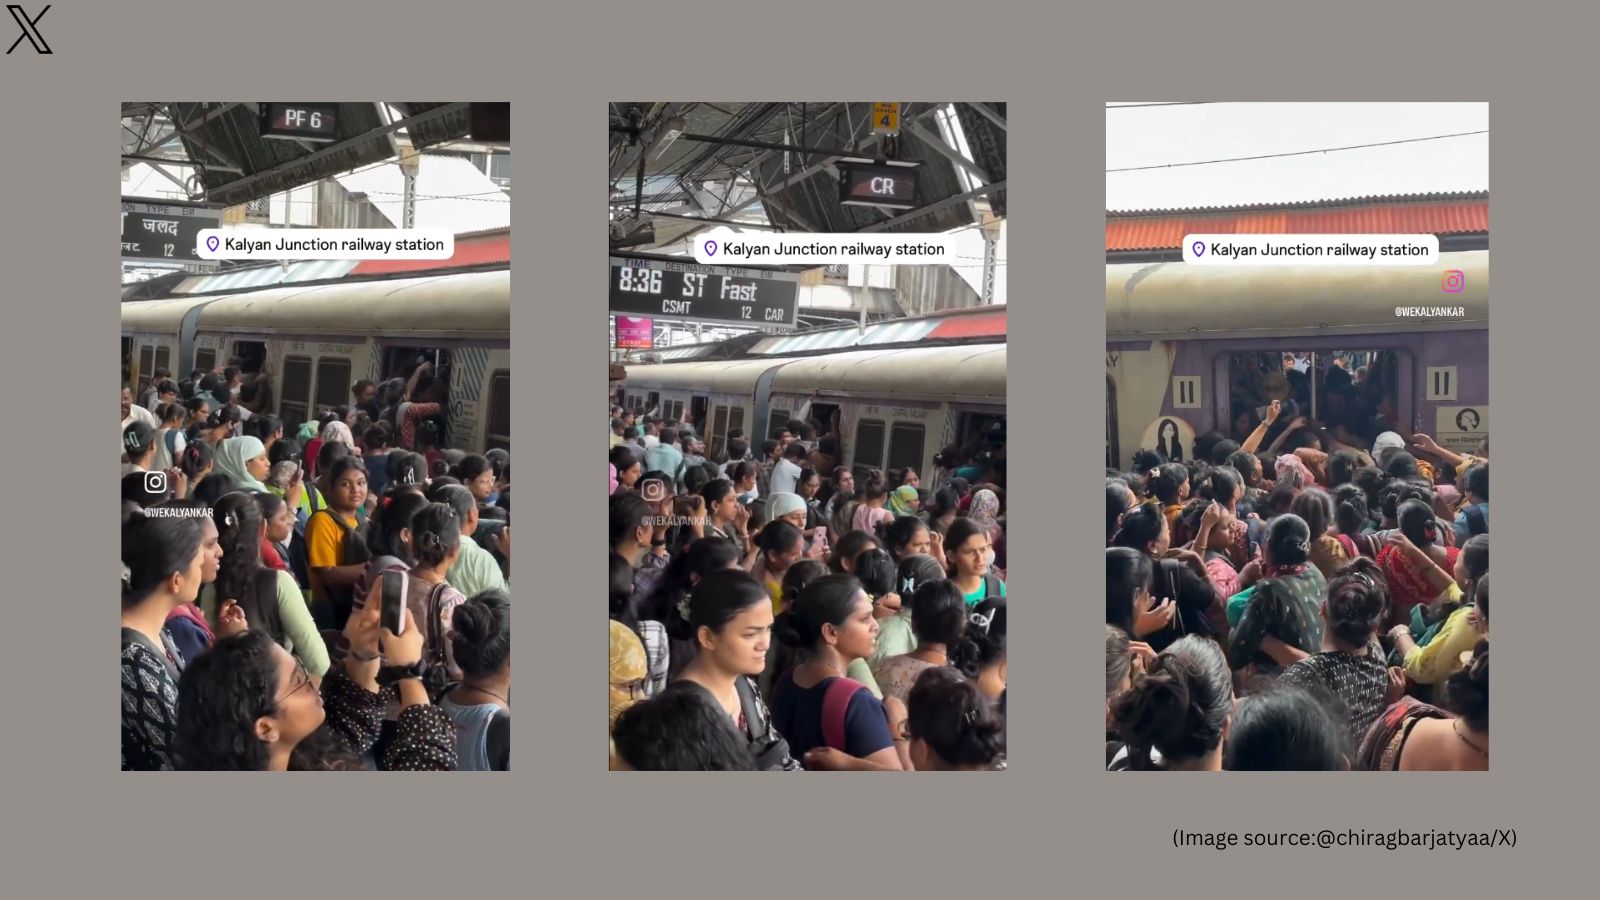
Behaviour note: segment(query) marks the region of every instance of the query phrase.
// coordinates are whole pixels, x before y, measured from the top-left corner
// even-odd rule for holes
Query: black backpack
[[[360,522],[353,528],[346,524],[342,518],[325,507],[313,515],[327,515],[336,523],[342,534],[342,548],[340,565],[353,565],[369,562],[371,555],[367,541],[370,520]],[[335,630],[342,630],[354,605],[354,585],[337,587],[324,586],[323,591],[332,605],[332,618],[328,626]]]
[[[1488,526],[1487,517],[1481,506],[1477,504],[1473,504],[1464,508],[1463,513],[1468,528],[1469,536],[1475,536],[1488,533]]]

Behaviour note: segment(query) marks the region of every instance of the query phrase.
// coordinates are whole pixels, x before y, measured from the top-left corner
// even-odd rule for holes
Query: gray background
[[[1493,889],[1578,867],[1592,775],[1592,606],[1584,560],[1591,418],[1587,405],[1594,227],[1593,22],[1549,22],[1530,5],[1438,4],[1431,11],[1354,2],[1291,9],[1285,4],[1028,8],[925,2],[869,17],[854,4],[813,2],[767,14],[757,4],[546,7],[459,3],[95,4],[66,0],[39,23],[56,54],[0,56],[4,117],[5,374],[13,426],[6,443],[6,741],[7,893],[15,896],[192,893],[403,896],[844,893],[937,886],[938,894],[1141,893],[1176,883],[1248,891],[1324,883],[1376,892],[1423,879]],[[608,775],[601,759],[599,408],[604,388],[600,273],[604,103],[617,97],[747,100],[1002,99],[1011,104],[1012,424],[1016,499],[1010,513],[1020,627],[1013,640],[1012,772],[994,777],[804,778]],[[516,772],[503,776],[142,776],[117,773],[111,636],[115,470],[107,454],[116,354],[116,103],[128,99],[375,99],[512,100],[517,114],[515,442],[523,470],[549,479],[521,502],[542,502],[549,524],[525,525],[518,549],[522,715],[516,719]],[[1490,100],[1492,117],[1495,408],[1502,593],[1493,772],[1485,775],[1120,777],[1100,773],[1099,529],[1104,101],[1236,99]],[[1518,828],[1519,846],[1456,857],[1407,851],[1173,850],[1171,829]]]

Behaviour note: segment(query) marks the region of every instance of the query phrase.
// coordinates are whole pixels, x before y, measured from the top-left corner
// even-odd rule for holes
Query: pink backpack
[[[858,691],[866,689],[863,684],[847,677],[837,677],[829,685],[824,696],[821,724],[824,742],[829,747],[848,753],[846,745],[846,717],[849,703]]]

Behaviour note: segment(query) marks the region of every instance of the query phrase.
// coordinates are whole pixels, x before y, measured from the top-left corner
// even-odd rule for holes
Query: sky
[[[1131,101],[1113,101],[1106,109],[1106,169],[1301,151],[1489,129],[1488,103],[1221,103],[1117,109],[1109,106]],[[1297,157],[1106,174],[1106,209],[1123,210],[1280,203],[1373,195],[1488,190],[1489,134]]]

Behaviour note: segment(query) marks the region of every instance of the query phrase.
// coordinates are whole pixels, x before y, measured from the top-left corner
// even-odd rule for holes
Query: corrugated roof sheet
[[[213,274],[195,275],[185,279],[170,292],[175,295],[226,291],[244,291],[276,285],[345,277],[357,266],[359,260],[300,260],[286,266],[274,264],[229,270]]]
[[[1337,199],[1292,204],[1135,211],[1107,211],[1106,251],[1178,249],[1184,236],[1191,233],[1236,234],[1327,234],[1350,233],[1441,234],[1483,233],[1489,230],[1488,192],[1384,196]]]
[[[968,103],[963,102],[954,104],[959,121],[975,163],[996,182],[1007,180],[1007,132]],[[1006,215],[1006,191],[1002,190],[986,196],[995,215],[1002,217]],[[1002,102],[991,102],[983,105],[1005,121],[1007,113],[1007,104]]]

